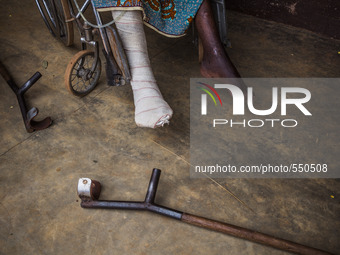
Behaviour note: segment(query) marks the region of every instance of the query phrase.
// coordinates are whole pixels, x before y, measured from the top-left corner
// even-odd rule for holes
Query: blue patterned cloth
[[[92,0],[93,6],[99,11],[124,10],[142,10],[144,14],[144,20],[146,24],[162,34],[172,37],[176,37],[184,35],[195,16],[203,0]]]

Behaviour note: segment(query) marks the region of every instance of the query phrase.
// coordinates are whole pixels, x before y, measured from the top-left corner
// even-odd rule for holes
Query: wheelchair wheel
[[[76,96],[84,96],[91,92],[96,86],[100,76],[101,70],[101,62],[99,58],[94,71],[95,72],[91,72],[91,68],[95,60],[94,56],[94,52],[88,50],[84,50],[79,52],[73,57],[69,63],[65,73],[65,83],[67,90],[71,93]]]
[[[66,0],[35,0],[41,15],[47,27],[52,35],[58,38],[67,46],[73,45],[73,39],[74,35],[73,26],[72,22],[70,21],[71,17],[68,1]]]

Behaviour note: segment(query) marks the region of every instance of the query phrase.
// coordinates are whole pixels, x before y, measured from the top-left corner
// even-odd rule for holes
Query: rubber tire
[[[78,62],[80,60],[84,57],[88,55],[92,55],[94,58],[94,52],[90,50],[84,50],[77,53],[77,54],[73,56],[66,69],[64,78],[65,82],[66,88],[70,93],[76,96],[82,97],[88,94],[95,88],[100,77],[101,71],[101,61],[99,57],[96,69],[97,73],[94,81],[89,87],[89,88],[84,91],[79,91],[73,88],[72,83],[71,76],[75,66]]]
[[[70,20],[71,18],[68,1],[66,0],[36,0],[38,1],[43,13],[44,18],[47,22],[49,24],[46,24],[52,35],[56,37],[63,42],[65,46],[69,46],[73,44],[74,38],[73,22],[66,22],[66,20]],[[57,34],[57,31],[58,32],[56,27],[53,23],[48,13],[50,13],[50,14],[55,21],[59,20],[62,24],[65,30],[65,34],[63,37],[61,34]],[[62,20],[59,19],[59,17],[54,17],[53,8],[48,8],[44,5],[44,1],[49,3],[51,5],[53,1],[55,4],[56,10],[59,15],[62,15]]]
[[[67,33],[66,39],[62,40],[65,45],[65,46],[69,46],[73,45],[74,41],[74,35],[73,22],[71,21],[72,17],[70,11],[69,3],[68,0],[61,0],[65,21],[66,35]]]

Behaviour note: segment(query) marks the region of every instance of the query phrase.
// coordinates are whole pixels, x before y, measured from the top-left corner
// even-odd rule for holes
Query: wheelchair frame
[[[35,0],[40,13],[45,23],[51,34],[63,42],[65,46],[69,46],[73,44],[74,36],[73,24],[76,24],[80,36],[82,51],[78,52],[70,61],[65,73],[65,80],[66,88],[73,94],[77,96],[82,96],[86,95],[94,89],[99,79],[101,71],[101,63],[99,55],[99,48],[98,41],[94,40],[94,35],[99,32],[102,43],[104,47],[103,52],[106,59],[106,64],[111,66],[109,71],[111,72],[109,84],[116,86],[123,85],[130,82],[131,76],[127,59],[123,47],[116,29],[114,25],[110,26],[103,26],[103,22],[99,13],[94,7],[91,0],[86,0],[79,9],[76,14],[73,5],[70,0]],[[82,19],[82,15],[90,6],[97,22],[96,28],[90,26],[88,22]],[[90,51],[88,48],[92,48]]]

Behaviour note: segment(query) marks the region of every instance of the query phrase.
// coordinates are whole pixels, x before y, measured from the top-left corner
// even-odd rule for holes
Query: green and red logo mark
[[[215,94],[219,101],[222,107],[222,102],[220,97],[216,90],[211,86],[207,84],[202,82],[197,82],[200,84],[208,88],[207,90],[206,88],[198,87],[198,88],[202,90],[208,94],[212,99],[214,101],[215,107],[217,104],[216,100],[212,93],[208,90],[209,89],[213,92]],[[204,105],[202,105],[202,110],[205,109],[206,109],[207,97],[207,95],[206,94],[202,94],[202,101]],[[203,113],[204,116],[206,114],[206,110],[205,113],[205,114]]]

